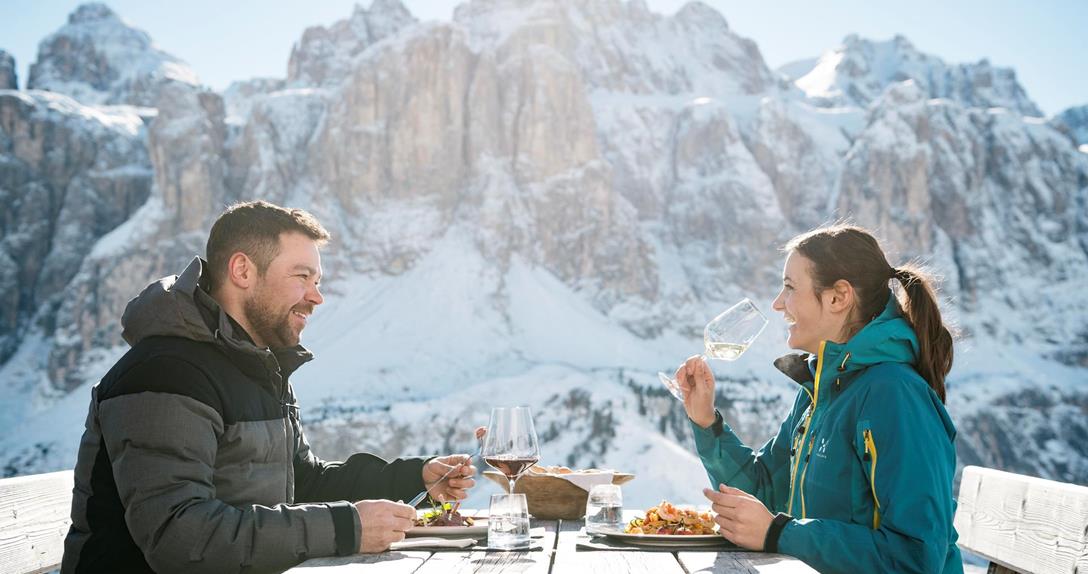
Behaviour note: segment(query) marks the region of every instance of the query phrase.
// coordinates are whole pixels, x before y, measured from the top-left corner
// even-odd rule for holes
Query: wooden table
[[[543,539],[536,539],[543,547],[542,551],[520,552],[448,551],[403,551],[335,558],[317,558],[309,560],[289,570],[290,574],[450,574],[461,573],[578,574],[642,573],[668,574],[723,573],[763,573],[796,574],[816,572],[799,560],[785,555],[755,552],[659,551],[576,550],[575,545],[581,535],[582,521],[532,519],[533,528],[544,527],[546,533]]]

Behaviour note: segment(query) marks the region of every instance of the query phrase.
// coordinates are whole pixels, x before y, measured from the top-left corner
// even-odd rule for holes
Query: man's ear
[[[256,280],[257,270],[255,263],[243,252],[237,252],[232,255],[228,261],[228,281],[237,288],[243,289],[247,289],[253,285]]]
[[[853,306],[856,295],[852,284],[842,278],[833,284],[825,293],[825,301],[832,313],[840,313],[849,312]]]

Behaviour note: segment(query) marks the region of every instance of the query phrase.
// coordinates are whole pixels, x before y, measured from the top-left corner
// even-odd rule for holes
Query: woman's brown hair
[[[833,286],[836,281],[845,280],[853,286],[857,301],[853,316],[847,325],[847,335],[852,336],[882,312],[891,294],[889,280],[897,278],[902,288],[903,297],[899,297],[899,304],[916,334],[920,347],[920,354],[916,368],[943,403],[945,399],[944,380],[953,363],[953,336],[940,315],[933,279],[920,265],[911,264],[892,268],[875,237],[862,227],[844,224],[819,228],[795,237],[783,248],[786,252],[795,251],[811,262],[810,271],[817,294]]]

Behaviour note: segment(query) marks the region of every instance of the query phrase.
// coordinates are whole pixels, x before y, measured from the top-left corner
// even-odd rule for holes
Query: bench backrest
[[[990,560],[993,564],[1019,572],[1045,574],[1054,573],[1068,574],[1075,573],[1088,574],[1088,487],[1014,474],[981,467],[969,466],[963,469],[954,524],[958,532],[960,546]]]
[[[0,480],[0,572],[21,574],[43,572],[58,568],[63,554],[63,541],[71,522],[70,517],[73,483],[73,470],[11,478]]]

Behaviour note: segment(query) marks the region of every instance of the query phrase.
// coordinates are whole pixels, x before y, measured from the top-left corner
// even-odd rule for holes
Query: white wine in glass
[[[730,361],[736,360],[747,350],[754,339],[760,334],[767,324],[767,320],[750,299],[745,298],[708,322],[704,330],[704,341],[705,353],[702,357]],[[683,402],[683,394],[677,381],[662,372],[658,372],[658,377],[674,397]]]

